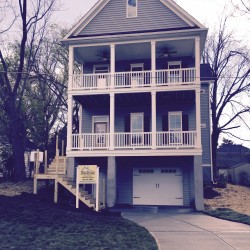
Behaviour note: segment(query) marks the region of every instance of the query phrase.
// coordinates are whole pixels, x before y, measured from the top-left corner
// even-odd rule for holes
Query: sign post
[[[76,208],[79,208],[79,185],[82,184],[96,184],[96,211],[99,211],[99,167],[96,166],[98,165],[80,165],[77,167],[76,186]]]

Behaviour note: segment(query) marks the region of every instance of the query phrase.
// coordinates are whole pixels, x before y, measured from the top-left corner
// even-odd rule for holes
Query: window
[[[144,124],[143,119],[144,121],[144,114],[142,113],[131,113],[130,118],[131,131],[132,135],[131,134],[132,145],[142,145],[143,143],[143,138]]]
[[[137,0],[127,0],[127,18],[130,18],[137,17],[137,7],[138,5]]]
[[[182,133],[178,133],[182,131],[182,112],[169,112],[168,116],[170,117],[168,119],[169,121],[170,140],[170,144],[172,144],[177,145],[182,144]]]

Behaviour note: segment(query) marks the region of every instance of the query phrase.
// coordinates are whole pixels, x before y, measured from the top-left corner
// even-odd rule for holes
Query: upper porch
[[[200,84],[200,37],[181,37],[179,38],[168,38],[156,40],[121,42],[98,44],[79,44],[69,47],[69,85],[68,90],[72,95],[91,94],[97,92],[107,92],[111,91],[118,92],[132,92],[143,88],[143,92],[158,88],[184,88],[188,85],[196,86]]]

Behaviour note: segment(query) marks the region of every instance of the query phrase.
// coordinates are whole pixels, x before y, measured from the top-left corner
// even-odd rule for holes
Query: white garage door
[[[183,193],[182,174],[180,168],[135,168],[133,171],[133,204],[136,205],[183,205]]]

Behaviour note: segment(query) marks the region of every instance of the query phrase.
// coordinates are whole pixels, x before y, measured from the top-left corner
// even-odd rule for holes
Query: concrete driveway
[[[155,208],[139,208],[122,212],[122,216],[146,228],[155,238],[158,244],[160,250],[230,250],[234,249],[241,250],[250,250],[250,226],[238,223],[226,221],[208,216],[201,213],[197,213],[184,209],[164,209],[153,207]]]

